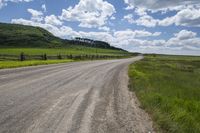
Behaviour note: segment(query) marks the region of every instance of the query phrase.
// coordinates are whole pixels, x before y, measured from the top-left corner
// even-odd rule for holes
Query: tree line
[[[75,37],[74,39],[70,40],[65,40],[65,42],[71,44],[76,45],[80,45],[88,47],[100,48],[109,49],[124,51],[126,51],[120,48],[117,48],[113,46],[111,46],[108,42],[95,40],[90,39],[86,38]]]

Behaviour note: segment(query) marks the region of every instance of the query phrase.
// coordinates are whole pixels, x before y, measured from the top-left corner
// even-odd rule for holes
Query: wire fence
[[[21,54],[17,55],[1,54],[0,55],[0,61],[17,61],[34,60],[48,60],[65,59],[82,60],[88,60],[105,59],[110,59],[114,58],[118,59],[123,58],[128,56],[126,55],[86,55],[88,54],[82,55],[71,55],[73,54],[65,55],[60,55],[62,54],[54,55],[49,55],[45,54],[37,55],[31,55],[25,54],[22,52]]]

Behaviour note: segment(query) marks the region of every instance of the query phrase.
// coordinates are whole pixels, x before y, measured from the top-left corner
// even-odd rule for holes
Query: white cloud
[[[187,39],[181,40],[178,38],[175,37],[170,39],[167,41],[167,46],[171,48],[175,48],[184,49],[186,48],[192,50],[200,50],[200,38],[196,38],[198,37]]]
[[[152,17],[148,15],[144,15],[142,16],[134,22],[138,25],[142,25],[148,27],[155,27],[157,24],[157,20]]]
[[[164,26],[168,26],[172,24],[174,24],[178,26],[196,27],[200,27],[200,9],[191,8],[189,9],[184,9],[180,11],[174,16],[165,18],[166,19],[161,20],[157,23],[159,23],[159,25]]]
[[[28,12],[32,14],[33,17],[42,16],[44,14],[40,11],[39,11],[32,9],[27,9]]]
[[[46,12],[47,11],[46,6],[44,3],[41,7],[44,12]]]
[[[176,33],[174,34],[176,38],[180,39],[178,40],[183,40],[190,39],[196,37],[197,33],[191,31],[185,30],[183,30],[178,33]]]
[[[127,21],[130,23],[135,23],[138,25],[142,25],[147,27],[164,26],[169,26],[173,24],[175,24],[177,26],[196,27],[200,27],[200,1],[198,0],[150,0],[146,1],[142,0],[124,0],[125,3],[128,4],[128,8],[130,9],[134,9],[134,11],[139,17],[140,18],[134,21],[132,16],[125,16]],[[173,10],[177,12],[174,16],[170,17],[167,17],[163,19],[156,19],[151,16],[147,13],[147,11],[151,11],[151,13],[155,13],[156,12],[161,11],[160,13],[162,14]]]
[[[43,13],[40,11],[39,11],[32,9],[27,9],[27,10],[32,16],[31,15],[31,20],[35,21],[39,21],[39,22],[43,20]]]
[[[199,0],[124,0],[124,2],[128,5],[128,9],[138,8],[142,8],[153,11],[170,10],[178,10],[182,9],[187,6],[200,6]]]
[[[59,17],[63,20],[70,21],[76,21],[80,22],[80,27],[88,27],[86,28],[99,27],[104,26],[107,22],[109,18],[111,18],[114,13],[116,12],[114,6],[106,1],[102,0],[80,0],[80,2],[76,5],[74,7],[70,7],[67,9],[63,9],[62,11],[62,15]]]
[[[195,54],[199,53],[196,51],[200,51],[200,38],[195,35],[197,34],[191,31],[183,30],[181,32],[175,33],[173,37],[167,40],[147,40],[138,38],[138,37],[133,34],[138,32],[138,31],[133,31],[135,32],[133,33],[130,31],[119,31],[115,32],[113,36],[113,40],[115,41],[111,42],[117,46],[133,51],[146,52],[166,53],[169,53],[173,51],[174,54],[182,54],[185,52],[186,53],[191,54],[193,50]],[[147,33],[140,31],[139,32],[138,36],[156,36],[160,34],[161,33]],[[181,52],[181,51],[185,51],[182,53]],[[200,53],[198,54],[199,56],[200,54]]]
[[[144,15],[140,14],[141,15],[138,19],[134,20],[133,19],[133,15],[129,14],[125,16],[124,15],[124,19],[128,21],[130,23],[136,23],[137,25],[141,25],[147,27],[164,26],[169,26],[175,24],[177,26],[195,27],[200,27],[200,9],[190,8],[186,9],[184,9],[180,11],[178,11],[175,15],[171,17],[167,17],[163,19],[156,19],[149,15],[145,14]]]
[[[117,18],[113,16],[112,15],[110,19],[113,20],[115,20]]]
[[[99,30],[108,31],[106,32],[110,31],[110,28],[106,26],[101,27],[98,28]]]
[[[186,48],[192,50],[200,50],[200,39],[195,32],[190,31],[186,30],[183,30],[179,32],[174,34],[174,37],[171,38],[166,42],[166,46],[171,48],[186,49]]]
[[[128,30],[121,31],[117,31],[114,33],[114,37],[117,38],[121,38],[122,41],[122,39],[125,40],[133,38],[149,37],[155,36],[159,36],[161,33],[162,32],[157,32],[153,33],[143,30],[134,30],[126,29]]]
[[[176,25],[189,26],[193,27],[197,26],[195,27],[200,27],[200,9],[196,9],[192,8],[194,9],[186,9],[182,10],[175,15],[174,18],[175,22],[174,22]]]
[[[147,15],[146,9],[144,8],[135,8],[135,13],[140,16]]]
[[[45,19],[45,23],[53,25],[61,25],[64,23],[62,22],[54,15],[49,15],[51,16],[46,16]]]
[[[134,18],[133,20],[133,15],[132,14],[128,14],[124,16],[123,20],[127,20],[130,24],[135,23]]]
[[[118,44],[117,46],[133,51],[152,53],[157,53],[180,54],[193,54],[200,55],[199,50],[200,52],[200,38],[195,36],[196,34],[196,33],[189,31],[184,30],[177,33],[173,37],[167,40],[148,40],[133,38],[129,37],[131,38],[124,40],[125,39],[119,40],[118,40],[117,44]],[[185,32],[188,36],[190,36],[191,37],[187,39],[182,38],[185,36],[181,35]]]
[[[147,27],[154,27],[158,24],[158,20],[157,20],[152,17],[148,15],[143,15],[139,17],[139,18],[135,20],[133,19],[133,15],[131,14],[129,14],[125,16],[124,17],[123,19],[128,21],[130,24],[134,24],[141,25]]]
[[[158,20],[156,20],[158,25],[163,26],[169,26],[173,24],[174,24],[175,20],[175,17],[167,17],[161,20],[156,19]]]
[[[0,0],[0,10],[3,6],[7,6],[8,2],[13,2],[17,3],[22,2],[30,2],[34,0]]]

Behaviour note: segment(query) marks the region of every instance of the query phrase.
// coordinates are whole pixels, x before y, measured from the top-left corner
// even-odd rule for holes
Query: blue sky
[[[26,25],[39,26],[46,29],[58,37],[70,39],[78,36],[81,37],[85,37],[109,42],[111,45],[123,48],[130,51],[148,53],[180,54],[200,55],[200,0],[58,0],[60,1],[51,0],[0,0],[0,22],[22,24]]]

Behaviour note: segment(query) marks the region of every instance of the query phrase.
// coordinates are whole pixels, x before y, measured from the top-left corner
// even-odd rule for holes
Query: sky
[[[0,0],[0,22],[37,26],[41,27],[49,31],[56,36],[66,39],[72,39],[75,37],[80,37],[87,38],[109,42],[113,46],[122,48],[132,52],[153,53],[171,54],[190,55],[200,55],[200,0],[56,0]]]

